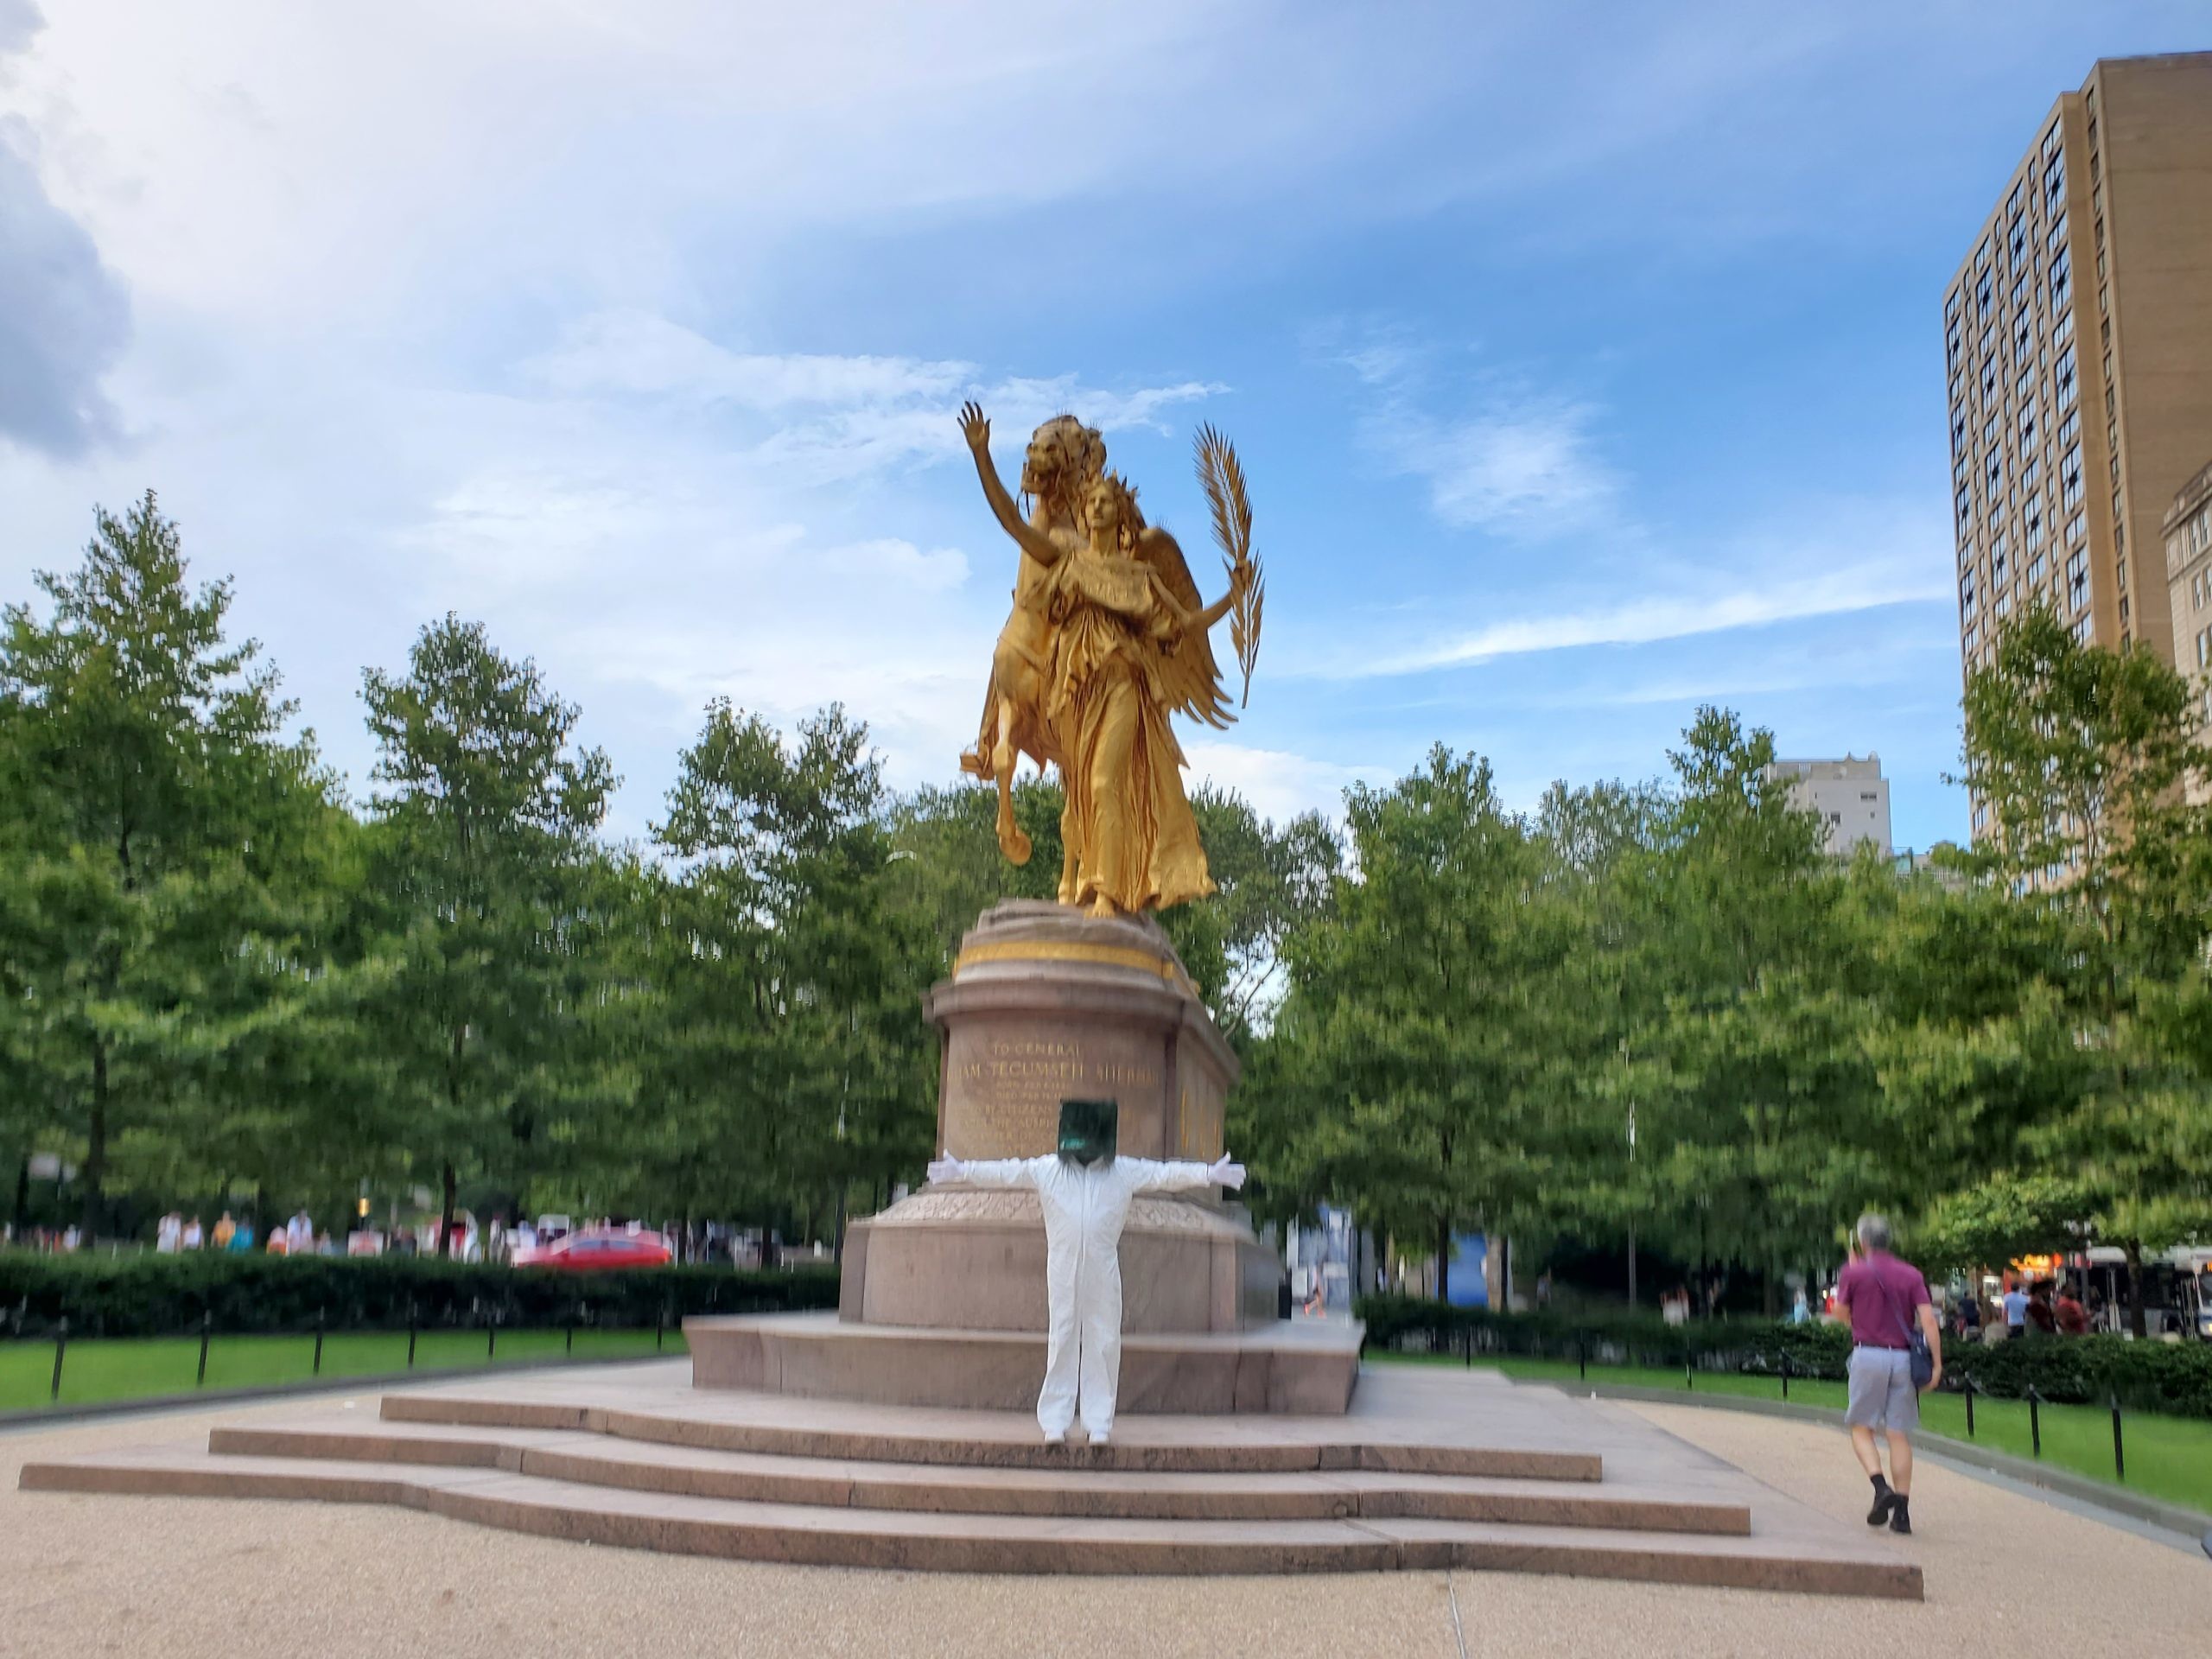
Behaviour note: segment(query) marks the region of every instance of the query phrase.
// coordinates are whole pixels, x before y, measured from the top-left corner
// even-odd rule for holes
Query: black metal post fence
[[[1391,1349],[1449,1356],[1456,1349],[1465,1365],[1471,1366],[1476,1351],[1515,1352],[1510,1342],[1493,1339],[1477,1325],[1456,1324],[1402,1329],[1384,1340]],[[1735,1358],[1734,1369],[1777,1377],[1782,1401],[1791,1401],[1791,1382],[1821,1379],[1817,1367],[1808,1371],[1785,1347],[1771,1360],[1755,1352],[1745,1357],[1718,1356],[1713,1364]],[[1624,1350],[1608,1352],[1586,1329],[1573,1330],[1573,1360],[1578,1380],[1588,1381],[1593,1346],[1599,1366],[1625,1365],[1631,1370],[1658,1356],[1645,1354],[1630,1340]],[[2111,1420],[2113,1479],[2126,1483],[2124,1407],[2117,1389],[2108,1392],[2107,1403]],[[1975,1440],[1979,1432],[1979,1401],[1990,1392],[1969,1371],[1956,1372],[1957,1388],[1963,1400],[1965,1437]],[[2043,1407],[2054,1403],[2031,1383],[2017,1396],[2027,1405],[2031,1457],[2040,1461],[2043,1455],[2041,1414]],[[1696,1391],[1697,1351],[1688,1348],[1681,1354],[1682,1385],[1686,1392]],[[1553,1353],[1564,1359],[1564,1351],[1534,1335],[1526,1351],[1539,1360]],[[2094,1402],[2081,1402],[2094,1410]]]
[[[48,1380],[48,1403],[58,1404],[73,1339],[81,1347],[82,1332],[73,1332],[69,1317],[59,1317],[49,1338],[23,1338],[21,1328],[24,1313],[20,1307],[0,1316],[0,1337],[23,1342],[52,1341],[54,1351]],[[206,1389],[214,1334],[213,1310],[205,1309],[195,1323],[197,1338],[194,1389]],[[312,1331],[296,1334],[312,1342],[310,1372],[318,1380],[323,1374],[327,1340],[332,1331],[327,1306],[317,1307]],[[506,1319],[504,1307],[475,1304],[471,1317],[482,1319],[486,1336],[485,1363],[496,1360],[500,1327]],[[578,1300],[567,1305],[563,1321],[564,1354],[573,1356],[577,1326],[591,1322],[590,1305]],[[410,1299],[407,1309],[405,1369],[416,1369],[421,1325],[420,1304]],[[681,1327],[672,1304],[664,1300],[655,1307],[654,1351],[664,1354],[671,1325]],[[282,1337],[284,1332],[250,1330],[235,1333],[247,1340]],[[356,1330],[391,1330],[373,1324]],[[1468,1354],[1471,1364],[1472,1337],[1469,1336]]]

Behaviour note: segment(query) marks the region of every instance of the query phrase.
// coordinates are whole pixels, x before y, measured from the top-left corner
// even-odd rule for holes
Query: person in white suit
[[[1212,1185],[1241,1188],[1246,1171],[1225,1157],[1210,1165],[1192,1161],[1164,1161],[1116,1156],[1117,1109],[1113,1102],[1063,1102],[1059,1151],[1034,1158],[973,1161],[944,1156],[928,1166],[931,1182],[963,1181],[980,1185],[1034,1187],[1040,1198],[1047,1243],[1048,1339],[1046,1372],[1036,1414],[1047,1444],[1063,1444],[1078,1410],[1091,1446],[1108,1445],[1113,1427],[1121,1354],[1122,1297],[1117,1243],[1132,1200],[1139,1192],[1192,1190]]]

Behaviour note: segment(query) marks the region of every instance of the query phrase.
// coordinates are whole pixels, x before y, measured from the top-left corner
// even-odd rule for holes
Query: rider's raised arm
[[[986,499],[1001,525],[1027,553],[1048,567],[1058,562],[1063,550],[1048,537],[1025,522],[999,476],[989,453],[989,424],[976,403],[964,404],[959,418],[963,432],[971,449]]]

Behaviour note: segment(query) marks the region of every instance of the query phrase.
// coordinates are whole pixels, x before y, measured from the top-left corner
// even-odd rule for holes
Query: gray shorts
[[[1906,1433],[1919,1427],[1918,1394],[1911,1376],[1911,1356],[1908,1351],[1858,1345],[1852,1350],[1847,1363],[1848,1390],[1846,1420],[1849,1426]]]

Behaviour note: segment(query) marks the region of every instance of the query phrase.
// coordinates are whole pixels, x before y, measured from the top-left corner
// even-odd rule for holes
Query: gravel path
[[[177,1438],[201,1444],[211,1423],[301,1414],[294,1400],[270,1406],[0,1436],[0,1651],[17,1659],[106,1654],[195,1659],[310,1651],[568,1656],[1313,1656],[1440,1659],[1468,1655],[1801,1656],[1939,1653],[1949,1659],[2076,1659],[2206,1652],[2212,1627],[2212,1563],[1979,1481],[1923,1465],[1910,1550],[1927,1571],[1924,1605],[1498,1574],[1383,1574],[1294,1579],[1084,1580],[875,1573],[717,1561],[558,1543],[384,1508],[18,1493],[15,1471],[27,1459]],[[1618,1407],[1715,1452],[1798,1499],[1843,1518],[1863,1513],[1866,1488],[1838,1432],[1784,1421],[1682,1407]]]

